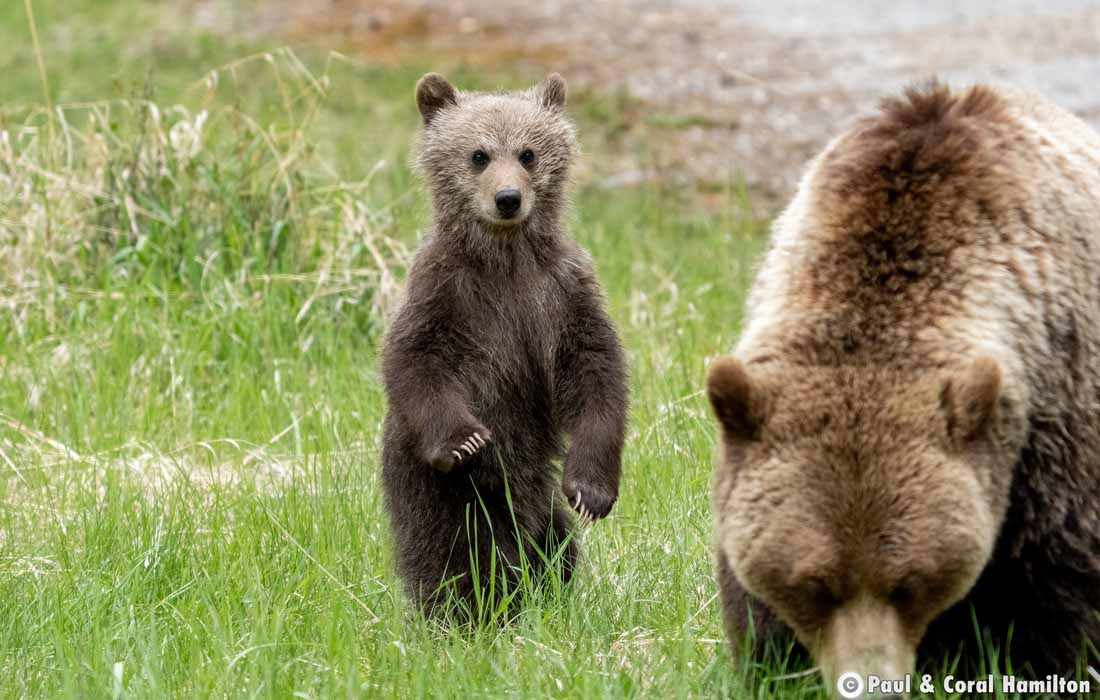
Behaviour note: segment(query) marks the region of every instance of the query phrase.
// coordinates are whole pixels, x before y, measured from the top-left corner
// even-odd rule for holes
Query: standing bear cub
[[[562,576],[570,576],[578,553],[565,501],[587,520],[607,516],[618,495],[627,406],[626,370],[620,343],[607,313],[590,257],[561,230],[569,171],[576,150],[574,129],[564,114],[565,82],[554,73],[534,89],[513,94],[459,93],[439,74],[427,74],[417,83],[416,100],[425,125],[415,161],[433,199],[433,224],[409,271],[405,298],[385,337],[382,364],[388,407],[384,428],[382,484],[395,541],[397,569],[410,595],[429,613],[450,596],[468,604],[515,583],[524,560],[536,575],[552,557],[560,555]],[[561,479],[554,460],[565,457]]]
[[[1100,644],[1100,137],[1071,115],[1035,96],[981,86],[955,93],[936,83],[884,102],[881,113],[858,123],[812,162],[793,201],[774,227],[772,242],[748,299],[749,317],[734,357],[719,359],[709,371],[707,391],[720,425],[720,448],[712,494],[717,533],[717,569],[728,634],[737,647],[753,628],[756,641],[797,639],[815,659],[831,691],[844,672],[902,680],[920,658],[937,662],[961,650],[966,673],[978,673],[977,628],[1021,678],[1067,675]]]

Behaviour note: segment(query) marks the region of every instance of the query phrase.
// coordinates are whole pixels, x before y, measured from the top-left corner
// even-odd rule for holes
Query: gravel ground
[[[338,34],[341,48],[365,57],[395,59],[417,53],[491,64],[514,60],[563,72],[572,84],[626,91],[666,118],[645,165],[616,175],[618,181],[660,175],[720,182],[732,175],[743,177],[752,190],[772,200],[791,193],[803,163],[853,118],[872,109],[878,96],[934,74],[960,85],[979,81],[1008,82],[1043,92],[1100,128],[1100,3],[1075,0],[942,0],[827,3],[792,0],[550,0],[538,3],[513,0],[327,0],[312,3],[266,0],[247,23],[259,31],[281,33],[293,39]]]

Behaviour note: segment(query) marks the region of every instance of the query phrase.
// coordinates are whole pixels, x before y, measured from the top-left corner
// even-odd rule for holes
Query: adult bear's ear
[[[564,108],[566,101],[566,83],[563,77],[557,73],[551,73],[540,83],[537,89],[537,93],[539,100],[543,106],[553,111],[559,111]]]
[[[724,435],[729,439],[746,440],[755,439],[766,418],[766,404],[764,395],[759,386],[755,384],[743,365],[732,357],[721,357],[710,365],[707,378],[707,396]]]
[[[978,357],[965,369],[944,382],[941,394],[941,404],[946,418],[948,433],[960,445],[984,436],[993,424],[1002,391],[1002,372],[996,361],[988,357]]]
[[[457,98],[455,90],[445,77],[438,73],[428,73],[419,80],[416,87],[416,96],[417,104],[425,125],[429,125],[440,109],[457,104]]]

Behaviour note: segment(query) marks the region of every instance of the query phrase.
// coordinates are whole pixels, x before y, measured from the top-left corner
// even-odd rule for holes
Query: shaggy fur
[[[814,657],[832,688],[839,672],[855,670],[892,678],[911,671],[919,653],[965,650],[976,659],[971,609],[1018,669],[1029,662],[1034,673],[1071,673],[1086,639],[1100,645],[1100,254],[1100,138],[1074,117],[1034,96],[980,86],[957,94],[934,84],[885,101],[880,112],[837,139],[810,166],[797,195],[774,229],[772,245],[748,300],[749,318],[736,354],[713,365],[707,386],[722,432],[712,500],[717,528],[717,571],[729,637],[737,646],[755,626],[758,642],[795,636]]]
[[[590,258],[563,233],[560,220],[575,142],[573,128],[564,116],[565,82],[554,74],[532,91],[513,94],[458,93],[440,76],[431,73],[418,84],[417,99],[425,123],[416,165],[431,192],[434,223],[409,272],[406,297],[385,338],[383,373],[389,408],[384,427],[383,488],[396,546],[397,568],[410,594],[430,613],[449,591],[468,601],[477,587],[487,591],[493,549],[497,552],[496,572],[511,579],[524,556],[537,574],[547,556],[566,546],[562,572],[568,578],[578,554],[566,501],[585,517],[600,518],[609,513],[618,494],[627,402],[625,365],[620,343],[607,314]],[[502,219],[494,199],[500,191],[517,191],[523,202],[512,219]],[[560,486],[555,460],[565,456]]]

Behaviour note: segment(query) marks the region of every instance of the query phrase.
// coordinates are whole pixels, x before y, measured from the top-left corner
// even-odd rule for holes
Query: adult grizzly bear
[[[476,608],[478,600],[494,602],[505,585],[515,586],[524,559],[535,574],[559,552],[564,577],[571,575],[577,550],[565,500],[585,518],[607,516],[618,494],[627,403],[625,362],[588,255],[562,231],[561,219],[570,165],[575,153],[574,130],[564,113],[565,82],[554,73],[532,90],[509,94],[459,93],[440,75],[429,73],[417,84],[416,97],[424,125],[416,162],[433,198],[433,225],[409,272],[405,299],[387,333],[381,362],[388,403],[383,445],[383,491],[394,536],[398,571],[411,595],[429,612],[450,594]],[[561,485],[554,460],[565,456]]]
[[[792,203],[775,225],[772,243],[748,300],[748,321],[735,355],[713,363],[707,393],[720,424],[720,447],[712,497],[717,533],[717,570],[728,635],[737,644],[752,625],[758,642],[792,634],[814,657],[831,689],[844,671],[897,679],[913,671],[918,653],[957,649],[976,640],[971,613],[1025,674],[1071,673],[1086,641],[1100,643],[1100,225],[1100,138],[1072,115],[1034,96],[982,86],[956,93],[934,82],[883,102],[881,110],[835,140],[812,162]]]

